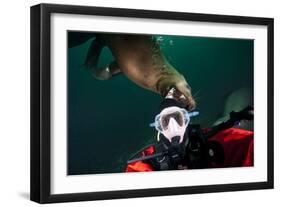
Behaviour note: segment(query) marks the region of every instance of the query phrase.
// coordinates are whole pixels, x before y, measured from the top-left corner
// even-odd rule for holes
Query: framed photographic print
[[[235,16],[111,8],[47,4],[31,6],[31,200],[42,203],[111,199],[231,191],[273,188],[273,19],[269,18]]]

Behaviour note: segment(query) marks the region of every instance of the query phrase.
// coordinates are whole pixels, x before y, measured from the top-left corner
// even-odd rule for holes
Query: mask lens
[[[183,117],[182,113],[178,112],[176,112],[172,114],[172,116],[177,122],[181,127],[183,124]]]
[[[162,115],[161,122],[162,123],[160,123],[163,129],[166,130],[168,128],[169,120],[170,120],[170,116],[168,115],[164,115],[163,117]]]
[[[161,118],[161,122],[160,124],[165,131],[167,129],[169,124],[170,118],[174,118],[177,123],[181,126],[182,126],[184,121],[183,114],[181,112],[177,111],[174,112],[169,114],[167,114],[162,116]]]

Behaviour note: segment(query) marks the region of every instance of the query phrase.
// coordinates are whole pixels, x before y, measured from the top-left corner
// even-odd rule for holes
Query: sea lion
[[[161,51],[159,43],[152,35],[107,34],[98,34],[91,44],[86,58],[85,65],[96,79],[105,80],[109,79],[115,75],[122,73],[128,77],[133,82],[143,88],[147,89],[165,96],[172,87],[178,90],[185,98],[183,103],[188,110],[193,110],[195,107],[195,102],[192,96],[190,87],[183,76],[169,63]],[[102,68],[97,68],[98,60],[102,50],[107,45],[115,59],[115,60]]]

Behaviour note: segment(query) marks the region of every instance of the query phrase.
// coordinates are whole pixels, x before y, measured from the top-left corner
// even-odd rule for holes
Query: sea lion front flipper
[[[105,68],[95,68],[92,70],[91,71],[94,77],[99,80],[107,80],[114,76],[119,74],[122,73],[122,72],[119,67],[116,61],[114,61],[112,62],[104,67]]]
[[[101,38],[97,36],[92,42],[88,51],[86,59],[84,65],[92,74],[96,79],[101,80],[105,80],[109,79],[113,76],[117,75],[117,74],[121,73],[121,71],[116,61],[114,61],[104,67],[100,68],[98,68],[98,61],[103,48],[105,46],[104,43]]]
[[[104,44],[102,40],[97,35],[96,37],[92,42],[88,50],[86,59],[83,65],[87,68],[87,69],[92,70],[96,68],[98,64],[98,60],[102,50],[104,46]]]

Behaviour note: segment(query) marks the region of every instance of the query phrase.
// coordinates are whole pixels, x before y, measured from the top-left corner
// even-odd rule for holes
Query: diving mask
[[[149,125],[152,127],[155,127],[156,130],[161,133],[171,142],[173,137],[180,136],[180,142],[182,142],[184,135],[186,129],[190,121],[190,117],[195,116],[199,114],[199,112],[189,112],[183,108],[182,108],[175,106],[171,106],[173,107],[168,107],[162,110],[155,118],[155,122]]]

